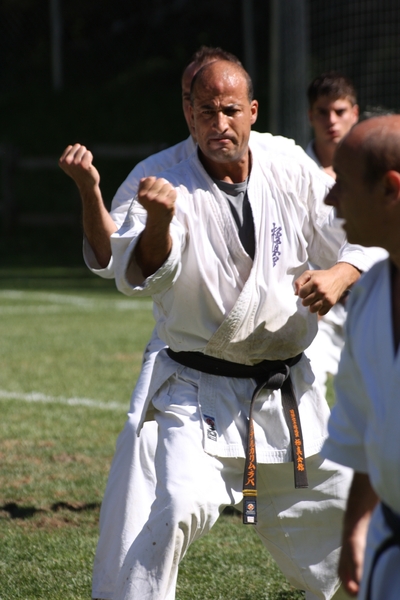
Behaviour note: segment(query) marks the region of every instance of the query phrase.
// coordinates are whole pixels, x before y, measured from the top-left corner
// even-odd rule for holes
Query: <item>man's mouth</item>
[[[212,143],[217,143],[223,144],[232,142],[232,140],[230,137],[226,136],[222,136],[220,137],[215,137],[209,138],[209,142]]]
[[[328,133],[329,137],[334,138],[340,137],[340,133],[336,130],[328,130]]]

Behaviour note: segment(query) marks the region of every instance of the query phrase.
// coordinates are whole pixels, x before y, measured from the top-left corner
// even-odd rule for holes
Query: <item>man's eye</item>
[[[336,113],[338,117],[339,115],[339,117],[344,115],[345,111],[344,109],[340,109],[342,110],[337,110]]]

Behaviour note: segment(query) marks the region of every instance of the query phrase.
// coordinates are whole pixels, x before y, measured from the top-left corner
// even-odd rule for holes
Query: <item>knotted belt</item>
[[[282,404],[286,421],[290,432],[291,446],[294,465],[294,480],[295,488],[308,488],[304,450],[304,446],[298,407],[290,375],[290,368],[301,360],[302,354],[283,361],[271,361],[265,360],[253,366],[236,363],[212,357],[199,352],[175,352],[168,347],[167,353],[173,360],[187,367],[212,375],[239,378],[254,378],[257,385],[251,399],[249,412],[243,490],[243,524],[255,524],[257,520],[257,496],[256,477],[257,465],[253,418],[253,407],[262,390],[267,389],[276,390],[281,389]]]
[[[371,598],[373,574],[377,563],[382,554],[389,549],[394,546],[400,547],[400,515],[397,514],[385,504],[381,502],[381,507],[384,518],[387,525],[391,531],[391,535],[381,543],[375,552],[369,574],[367,587],[366,600],[370,600]]]

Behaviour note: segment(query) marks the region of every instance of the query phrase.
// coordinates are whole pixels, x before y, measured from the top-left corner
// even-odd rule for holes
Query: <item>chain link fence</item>
[[[309,0],[310,46],[310,57],[311,75],[315,76],[324,71],[332,69],[339,70],[352,79],[358,92],[359,103],[362,110],[373,107],[380,107],[398,112],[400,104],[400,3],[396,0],[336,0],[328,2],[324,0]]]
[[[116,144],[175,143],[185,135],[185,125],[179,108],[179,80],[182,69],[192,52],[202,44],[218,45],[236,54],[245,61],[252,55],[256,94],[261,103],[257,129],[291,137],[304,146],[311,135],[307,121],[306,88],[312,78],[326,70],[339,70],[352,79],[358,92],[361,111],[370,113],[388,110],[400,113],[400,0],[218,0],[202,0],[200,5],[188,0],[8,0],[0,2],[0,103],[3,126],[0,130],[0,213],[3,231],[17,221],[18,212],[31,214],[30,197],[36,197],[35,207],[47,203],[47,214],[55,197],[65,195],[66,181],[56,171],[56,155],[54,159],[54,177],[43,169],[27,170],[30,157],[47,153],[48,139],[53,153],[72,139],[93,146],[97,143]],[[124,163],[108,159],[102,170],[108,203],[123,177],[140,157],[136,154]],[[64,203],[67,215],[74,212],[74,224],[79,217],[79,201],[70,191]],[[71,114],[72,103],[84,105],[85,110]],[[52,177],[56,183],[51,184],[46,202],[44,189]],[[34,138],[37,150],[27,150]],[[133,96],[144,96],[139,104]],[[26,147],[21,149],[21,142],[14,139],[26,141]],[[14,135],[19,124],[18,139]]]

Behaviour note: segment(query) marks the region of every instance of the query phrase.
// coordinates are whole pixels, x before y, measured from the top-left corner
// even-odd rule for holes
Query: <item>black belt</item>
[[[298,408],[290,376],[290,368],[301,360],[302,354],[283,361],[271,361],[265,360],[253,366],[236,363],[212,357],[199,352],[175,352],[168,347],[167,352],[170,358],[183,365],[211,375],[240,378],[252,378],[256,380],[257,385],[251,399],[249,414],[243,489],[244,502],[243,511],[243,523],[248,524],[255,524],[257,520],[256,499],[257,495],[256,480],[256,470],[257,466],[253,419],[253,404],[263,389],[281,390],[283,408],[286,420],[289,427],[294,466],[294,482],[296,488],[308,488],[303,439]]]
[[[366,600],[370,600],[371,597],[373,574],[377,563],[379,559],[385,551],[394,546],[400,546],[400,516],[393,511],[385,504],[381,502],[381,509],[386,523],[391,531],[391,535],[382,542],[375,552],[368,578]]]

